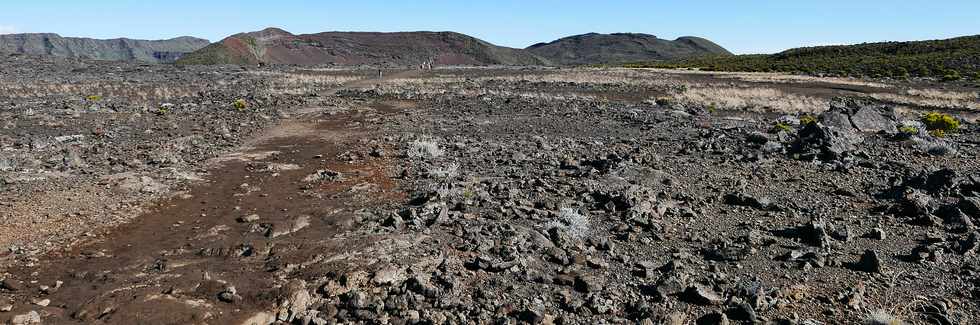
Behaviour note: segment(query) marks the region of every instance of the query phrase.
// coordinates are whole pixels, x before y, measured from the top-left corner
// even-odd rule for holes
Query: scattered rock
[[[1,281],[0,282],[0,288],[4,289],[5,290],[15,292],[23,290],[24,288],[22,283],[16,280],[9,278],[8,278]]]
[[[696,325],[729,325],[730,323],[729,318],[723,313],[717,312],[713,312],[703,316],[696,321]]]
[[[256,214],[248,214],[250,215],[243,216],[238,218],[238,222],[245,223],[252,223],[257,221],[260,220],[260,216]]]
[[[292,321],[312,306],[316,301],[306,288],[306,281],[298,280],[292,280],[283,289],[285,294],[281,297],[276,314],[276,319],[287,323]]]
[[[602,285],[597,277],[585,275],[580,275],[575,277],[574,282],[574,286],[576,290],[582,292],[587,293],[594,292],[598,292],[602,291]]]
[[[857,270],[872,273],[881,273],[883,269],[883,263],[880,258],[878,252],[874,250],[866,250],[862,255],[859,261],[852,266]]]
[[[773,203],[767,198],[760,198],[750,195],[742,193],[730,193],[724,196],[725,204],[751,207],[756,209],[770,211],[780,211],[781,209],[779,206]]]
[[[11,324],[16,325],[42,324],[40,313],[33,311],[27,312],[29,313],[14,316],[11,321]]]
[[[294,233],[307,227],[310,225],[311,216],[299,216],[292,219],[286,222],[279,224],[273,225],[271,229],[267,233],[267,237],[271,238],[275,238],[283,236]]]
[[[218,293],[218,299],[223,302],[230,303],[235,303],[242,300],[242,298],[237,292],[236,288],[233,286],[229,286],[224,290]]]
[[[724,303],[724,298],[707,287],[700,285],[695,285],[687,287],[683,294],[683,299],[688,302],[703,305],[720,305]]]
[[[306,183],[312,183],[328,181],[339,181],[343,179],[343,175],[338,172],[326,169],[322,169],[315,172],[303,178],[302,181]]]
[[[887,237],[886,236],[885,230],[879,227],[875,227],[865,236],[868,238],[879,240],[883,240]]]

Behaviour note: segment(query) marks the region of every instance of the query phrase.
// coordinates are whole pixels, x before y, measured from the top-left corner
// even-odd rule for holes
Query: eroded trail
[[[12,309],[4,318],[40,315],[45,323],[182,324],[266,324],[298,317],[295,313],[313,302],[304,296],[307,285],[297,273],[313,279],[339,265],[330,261],[343,261],[374,240],[370,236],[341,238],[336,236],[351,228],[356,218],[401,197],[388,173],[390,161],[385,148],[369,140],[378,132],[380,118],[397,111],[390,106],[378,104],[377,109],[364,106],[328,114],[314,108],[269,130],[252,142],[248,149],[211,160],[207,181],[174,198],[158,202],[143,216],[83,245],[44,256],[34,264],[12,268],[5,284],[14,299]]]

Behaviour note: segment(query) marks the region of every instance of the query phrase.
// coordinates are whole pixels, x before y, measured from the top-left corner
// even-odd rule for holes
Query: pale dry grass
[[[111,80],[53,80],[0,80],[0,98],[21,99],[54,98],[76,98],[83,99],[90,96],[99,96],[105,99],[123,98],[136,101],[148,102],[197,96],[201,89],[201,85],[192,83],[180,84],[157,82],[130,82]],[[351,73],[330,74],[316,73],[321,70],[280,72],[280,71],[259,70],[236,73],[227,79],[205,80],[213,90],[230,92],[237,85],[245,85],[247,89],[255,80],[265,80],[265,86],[257,88],[255,93],[269,95],[305,95],[319,90],[331,88],[364,78]],[[346,70],[335,70],[340,73]]]
[[[788,93],[777,89],[765,87],[749,87],[723,86],[673,79],[656,71],[627,69],[572,69],[568,71],[540,73],[520,73],[513,75],[483,77],[468,79],[463,77],[441,76],[426,78],[402,78],[390,80],[376,89],[382,94],[395,95],[424,95],[453,94],[467,96],[481,96],[514,97],[551,100],[595,100],[596,96],[568,93],[489,89],[483,85],[491,81],[559,83],[576,83],[596,85],[622,85],[652,87],[668,91],[675,103],[689,106],[714,107],[721,110],[768,111],[791,113],[813,113],[825,111],[829,105],[826,100],[812,97]]]
[[[54,83],[55,82],[20,82],[2,81],[0,85],[0,97],[15,99],[30,99],[52,97],[73,97],[82,98],[95,95],[105,98],[123,97],[138,100],[148,101],[152,99],[185,97],[195,95],[199,89],[195,87],[166,85],[128,84],[117,82],[103,82],[99,81]]]
[[[445,151],[441,149],[438,143],[435,139],[427,138],[420,138],[422,139],[417,139],[411,142],[407,150],[408,156],[412,158],[437,158],[443,155]]]
[[[895,86],[890,84],[866,80],[857,78],[823,77],[761,72],[725,72],[673,69],[635,69],[666,74],[683,75],[701,75],[712,76],[724,79],[736,79],[741,81],[752,82],[791,83],[825,83],[841,85],[862,86],[880,88],[894,88]]]
[[[272,95],[303,95],[317,92],[319,90],[333,88],[344,84],[362,79],[364,77],[353,75],[334,75],[307,73],[272,71],[248,71],[251,75],[269,80],[269,86],[265,90],[266,93]],[[308,71],[343,71],[341,70],[335,70],[320,69]]]
[[[706,86],[701,85],[692,87],[684,91],[670,96],[676,103],[687,106],[708,107],[713,107],[720,110],[739,111],[795,113],[817,113],[826,110],[830,104],[825,100],[801,95],[791,94],[772,88],[749,88]]]
[[[558,72],[538,73],[525,73],[503,76],[482,77],[475,80],[480,81],[499,81],[522,82],[565,83],[571,83],[601,85],[622,85],[656,87],[670,87],[677,86],[684,83],[666,75],[647,72],[648,71],[620,68],[609,69],[587,68],[578,68]]]
[[[557,228],[562,230],[571,236],[577,239],[581,239],[586,238],[594,232],[589,218],[583,215],[573,208],[564,207],[560,209],[557,218],[549,222],[545,226],[546,229]]]
[[[888,89],[894,87],[893,85],[854,78],[826,77],[821,77],[794,75],[767,73],[733,73],[730,75],[722,75],[721,78],[734,78],[741,81],[752,82],[759,82],[782,83],[790,84],[797,83],[825,83],[837,85],[841,85],[858,86]]]
[[[437,95],[450,94],[468,97],[480,97],[484,96],[512,98],[555,100],[596,100],[595,96],[566,93],[553,93],[537,91],[523,91],[501,90],[485,87],[482,80],[471,79],[444,76],[424,79],[416,78],[398,78],[389,80],[374,89],[383,95],[392,95],[406,97],[422,95]]]
[[[980,94],[976,93],[951,91],[932,89],[909,89],[900,94],[884,93],[877,93],[870,96],[876,99],[901,104],[945,109],[962,110],[980,111]]]

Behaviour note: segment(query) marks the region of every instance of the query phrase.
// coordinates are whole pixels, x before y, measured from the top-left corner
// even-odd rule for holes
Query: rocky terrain
[[[172,63],[184,55],[202,48],[211,43],[207,40],[190,37],[181,37],[165,40],[138,40],[122,38],[104,40],[87,38],[65,37],[51,33],[32,33],[28,34],[14,34],[0,35],[0,53],[9,53],[62,58],[70,58],[115,61],[127,61],[151,63]]]
[[[974,324],[980,314],[976,219],[980,210],[977,93],[935,84],[777,75],[614,69],[476,68],[389,71],[379,80],[376,71],[319,67],[148,66],[75,60],[45,61],[17,56],[0,59],[0,193],[3,269],[0,284],[0,319],[15,324],[400,324],[523,323],[546,324]]]
[[[660,39],[653,35],[632,33],[622,33],[606,34],[590,33],[568,37],[547,43],[539,43],[527,48],[527,51],[544,58],[556,64],[565,65],[616,64],[683,59],[711,55],[730,55],[732,54],[720,46],[706,39],[695,37],[682,37],[672,41]]]

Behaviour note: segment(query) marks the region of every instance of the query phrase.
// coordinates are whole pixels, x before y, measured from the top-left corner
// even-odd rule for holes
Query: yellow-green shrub
[[[920,131],[919,129],[913,126],[905,125],[907,126],[902,126],[899,128],[899,132],[910,136],[913,135],[917,135],[921,132]]]
[[[237,109],[240,110],[244,110],[247,106],[247,102],[243,99],[238,99],[233,102],[233,106]]]
[[[942,131],[941,134],[945,135],[945,133],[956,131],[960,126],[960,122],[955,118],[949,114],[937,112],[931,112],[926,114],[921,118],[921,122],[925,125],[927,130],[932,131]]]
[[[777,133],[781,131],[784,131],[790,134],[793,130],[792,126],[787,123],[783,122],[778,122],[774,124],[772,129],[771,129],[770,133]]]
[[[816,117],[812,115],[807,114],[800,117],[799,121],[801,126],[806,126],[814,124],[816,124],[818,121]]]

